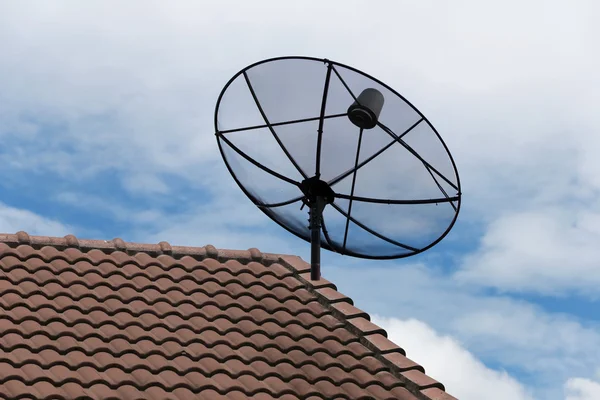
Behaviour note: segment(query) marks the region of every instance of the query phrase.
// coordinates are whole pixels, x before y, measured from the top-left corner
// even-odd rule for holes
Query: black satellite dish
[[[461,203],[460,181],[453,159],[441,137],[424,115],[393,89],[359,70],[329,60],[306,57],[280,57],[257,62],[238,72],[225,86],[218,99],[215,112],[215,127],[218,144],[226,166],[241,189],[264,213],[290,232],[311,243],[311,279],[320,280],[320,247],[351,256],[372,259],[395,259],[413,255],[431,248],[446,236],[456,221]]]

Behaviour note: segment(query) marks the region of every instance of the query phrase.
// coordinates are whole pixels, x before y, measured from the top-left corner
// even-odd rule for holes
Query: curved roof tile
[[[122,240],[82,240],[70,234],[63,238],[34,236],[20,231],[16,234],[0,234],[0,385],[3,389],[0,398],[35,398],[212,399],[349,399],[456,400],[444,391],[444,386],[425,374],[424,368],[406,357],[404,350],[389,340],[385,331],[371,322],[368,314],[355,307],[351,299],[338,292],[334,284],[326,280],[310,281],[308,264],[296,256],[260,253],[256,248],[243,251],[220,250],[210,245],[202,247],[182,247],[163,242],[156,244],[129,243]]]

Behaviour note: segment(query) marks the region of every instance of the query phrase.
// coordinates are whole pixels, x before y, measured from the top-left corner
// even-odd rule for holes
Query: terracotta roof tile
[[[244,251],[218,250],[212,246],[180,247],[164,242],[154,245],[127,243],[120,239],[109,241],[81,240],[70,234],[64,238],[39,237],[20,232],[14,235],[0,234],[0,398],[203,399],[352,399],[453,400],[440,383],[425,375],[422,367],[406,357],[403,350],[387,339],[385,331],[371,322],[368,315],[357,308],[328,280],[310,281],[309,266],[298,257],[262,253],[255,248]]]

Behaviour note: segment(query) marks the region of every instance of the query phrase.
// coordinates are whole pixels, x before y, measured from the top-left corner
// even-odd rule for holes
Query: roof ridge
[[[282,254],[264,253],[255,248],[244,250],[217,249],[215,246],[208,244],[204,246],[173,246],[164,240],[156,244],[151,244],[132,242],[126,242],[120,238],[109,240],[80,239],[71,234],[60,237],[30,235],[26,232],[20,231],[15,234],[0,233],[0,243],[4,243],[12,247],[16,247],[20,245],[27,245],[32,247],[36,250],[46,246],[51,246],[61,250],[69,248],[75,248],[85,252],[95,249],[105,252],[121,251],[129,255],[134,255],[138,253],[145,253],[152,256],[167,255],[177,259],[185,256],[189,256],[199,261],[208,258],[224,261],[234,259],[244,264],[252,261],[265,262],[269,265],[278,261]]]
[[[388,367],[413,395],[422,400],[458,400],[446,392],[443,384],[425,374],[425,368],[406,357],[406,352],[399,346],[387,338],[387,331],[370,321],[370,316],[365,312],[355,307],[352,300],[338,291],[336,285],[322,277],[317,281],[311,281],[310,276],[310,265],[299,256],[287,255],[281,255],[280,262],[293,273],[295,278],[304,284],[310,292],[318,298],[319,302],[344,324],[345,328],[359,338],[359,342],[370,350],[374,352],[374,357]]]

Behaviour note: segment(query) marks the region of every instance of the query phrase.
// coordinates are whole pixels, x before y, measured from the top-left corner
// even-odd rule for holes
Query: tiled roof
[[[423,373],[424,368],[404,356],[404,351],[386,338],[386,332],[369,321],[369,316],[354,306],[351,300],[337,291],[335,285],[323,279],[313,282],[309,280],[309,265],[297,257],[261,253],[257,250],[235,251],[218,250],[213,247],[174,247],[165,242],[154,245],[126,243],[120,239],[108,241],[79,240],[71,235],[62,238],[38,237],[21,233],[0,235],[0,398],[189,399],[351,399],[452,400],[441,384]]]

